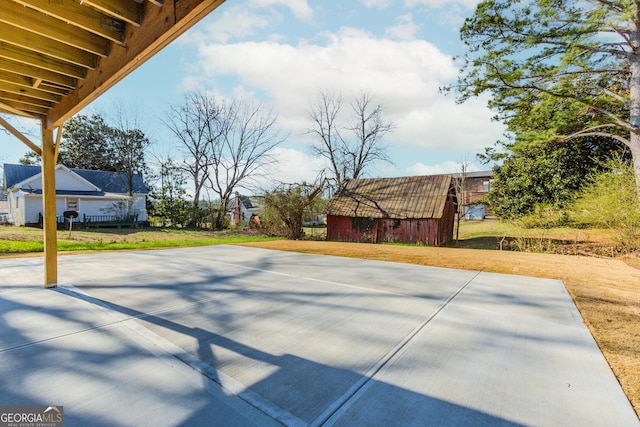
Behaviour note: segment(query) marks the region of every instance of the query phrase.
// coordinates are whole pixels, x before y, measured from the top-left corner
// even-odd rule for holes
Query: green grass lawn
[[[547,235],[552,236],[572,234],[601,234],[603,230],[590,230],[567,227],[547,228],[525,228],[514,225],[510,223],[496,220],[484,220],[482,221],[469,221],[461,222],[460,231],[460,240],[472,239],[482,237],[488,237],[534,235]]]
[[[216,232],[200,230],[148,228],[150,229],[91,230],[58,231],[58,250],[62,252],[67,251],[125,250],[197,246],[275,240],[279,238],[234,231]],[[5,226],[0,226],[0,255],[43,252],[43,230],[36,228]]]
[[[611,238],[611,231],[603,230],[570,228],[534,229],[525,229],[512,224],[495,220],[461,222],[459,241],[450,242],[447,247],[474,249],[514,250],[529,252],[547,252],[569,254],[591,254],[609,256],[616,256],[624,253]],[[58,231],[58,251],[124,250],[165,248],[225,244],[260,241],[279,240],[281,237],[270,237],[253,232],[233,231],[217,232],[195,229],[146,228],[148,229],[111,229],[89,230]],[[6,226],[0,226],[0,255],[31,253],[43,252],[43,231],[37,228]],[[305,229],[306,240],[324,240],[327,228]]]

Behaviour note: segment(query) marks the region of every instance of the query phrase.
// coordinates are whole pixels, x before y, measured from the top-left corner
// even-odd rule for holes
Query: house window
[[[78,208],[79,202],[77,198],[73,199],[67,198],[66,200],[67,210],[74,211],[78,211]]]
[[[483,192],[489,192],[490,190],[490,182],[488,179],[487,181],[483,181]]]

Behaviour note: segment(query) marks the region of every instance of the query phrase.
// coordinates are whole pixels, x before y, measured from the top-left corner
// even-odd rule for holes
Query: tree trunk
[[[636,184],[636,192],[640,201],[640,55],[636,50],[629,53],[629,68],[630,72],[629,87],[630,122],[632,129],[630,136],[629,147],[632,155]],[[632,45],[637,47],[640,46],[640,28],[636,27],[634,23],[640,19],[640,7],[636,12],[635,20],[631,20],[633,28],[630,32],[630,37]]]
[[[636,191],[639,201],[640,199],[640,135],[637,131],[631,133],[630,143],[629,147],[632,155],[633,166],[635,178],[636,186]]]
[[[216,215],[215,224],[215,229],[216,231],[220,231],[224,229],[224,218],[226,215],[228,207],[228,200],[222,199],[221,198],[220,205],[218,211]]]
[[[304,233],[301,220],[301,216],[300,215],[300,219],[296,218],[291,220],[290,224],[288,224],[289,230],[289,234],[288,238],[291,240],[298,240],[302,239]]]

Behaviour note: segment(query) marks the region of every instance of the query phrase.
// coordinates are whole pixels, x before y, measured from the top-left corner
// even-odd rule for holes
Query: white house
[[[8,201],[7,196],[3,193],[0,192],[0,224],[3,224],[8,222]]]
[[[244,195],[241,195],[237,192],[235,192],[234,197],[230,200],[227,212],[230,219],[230,225],[248,225],[252,216],[258,215],[260,211],[260,206],[256,203],[258,198],[254,197],[250,198]]]
[[[137,214],[138,221],[146,221],[146,197],[149,193],[140,174],[133,175],[132,195],[130,195],[128,180],[125,173],[77,169],[71,169],[59,164],[55,167],[56,190],[56,214],[60,223],[65,211],[77,211],[79,221],[86,215],[91,216]],[[40,166],[4,164],[3,191],[7,196],[8,206],[8,223],[16,225],[27,225],[38,224],[42,209],[42,179]]]

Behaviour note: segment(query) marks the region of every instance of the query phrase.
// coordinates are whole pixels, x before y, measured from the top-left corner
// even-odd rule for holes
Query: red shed
[[[454,220],[457,204],[454,185],[451,175],[433,175],[392,178],[355,179],[347,182],[330,201],[327,210],[327,240],[376,243],[381,242],[395,242],[422,243],[434,246],[441,245],[453,239]]]

